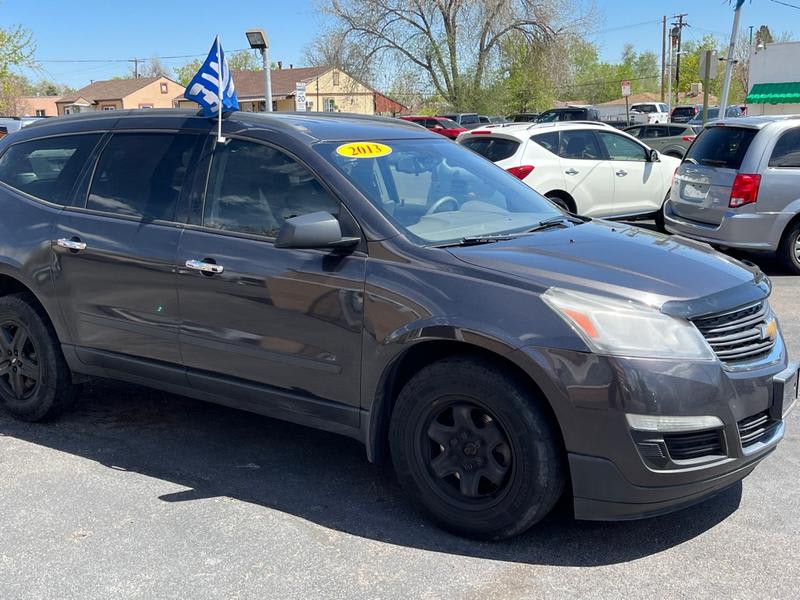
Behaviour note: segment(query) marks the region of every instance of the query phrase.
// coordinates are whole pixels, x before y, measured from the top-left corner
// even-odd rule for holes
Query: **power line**
[[[642,22],[619,26],[593,31],[587,34],[588,36],[592,36],[603,33],[620,30],[633,28],[641,26],[653,24],[657,23],[661,23],[661,19],[657,19]]]
[[[793,8],[800,10],[800,6],[781,1],[782,0],[769,0],[777,4]]]
[[[162,60],[167,60],[193,58],[201,57],[206,55],[205,53],[197,54],[170,56],[153,56],[148,58],[128,59],[44,59],[35,61],[39,63],[125,63],[137,60],[145,62],[151,58]],[[236,53],[252,49],[248,48],[244,48],[231,51],[229,53]]]
[[[646,76],[635,78],[619,79],[601,80],[597,80],[589,82],[578,84],[573,84],[564,86],[568,88],[579,87],[586,87],[614,83],[620,83],[623,81],[640,81],[645,80],[658,79],[659,77],[657,74],[652,76]]]

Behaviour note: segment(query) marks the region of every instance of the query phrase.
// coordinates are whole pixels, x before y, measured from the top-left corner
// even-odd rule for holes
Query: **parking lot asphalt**
[[[789,416],[785,441],[743,483],[695,507],[655,519],[621,523],[575,522],[565,502],[543,522],[518,539],[495,544],[467,541],[434,528],[406,502],[390,468],[368,464],[362,447],[352,440],[201,402],[113,382],[90,383],[77,408],[53,424],[24,424],[0,414],[0,595],[1,599],[254,598],[465,598],[796,598],[800,592],[800,409]],[[800,358],[800,277],[787,276],[773,260],[747,256],[763,267],[774,280],[773,304],[793,356]]]

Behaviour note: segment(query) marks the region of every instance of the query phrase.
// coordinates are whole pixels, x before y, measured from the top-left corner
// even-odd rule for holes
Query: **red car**
[[[414,122],[419,124],[430,130],[445,136],[451,139],[455,139],[459,134],[468,130],[451,120],[443,117],[431,116],[401,116],[400,118],[404,120]]]

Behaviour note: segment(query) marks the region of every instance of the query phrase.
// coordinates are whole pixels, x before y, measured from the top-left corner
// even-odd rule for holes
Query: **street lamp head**
[[[265,49],[269,47],[269,41],[266,32],[262,29],[250,29],[246,31],[246,36],[249,44],[252,49]]]

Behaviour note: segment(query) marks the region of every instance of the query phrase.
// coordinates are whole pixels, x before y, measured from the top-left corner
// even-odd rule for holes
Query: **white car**
[[[491,160],[514,175],[561,207],[571,212],[592,217],[609,218],[655,216],[658,226],[663,229],[663,204],[669,193],[673,176],[680,163],[680,159],[662,155],[628,134],[601,123],[579,122],[537,124],[523,123],[472,130],[458,135],[457,142]]]
[[[647,114],[648,118],[647,124],[664,123],[668,123],[670,119],[669,107],[665,103],[649,102],[643,103],[635,103],[630,106],[630,111],[635,112],[643,113]]]

